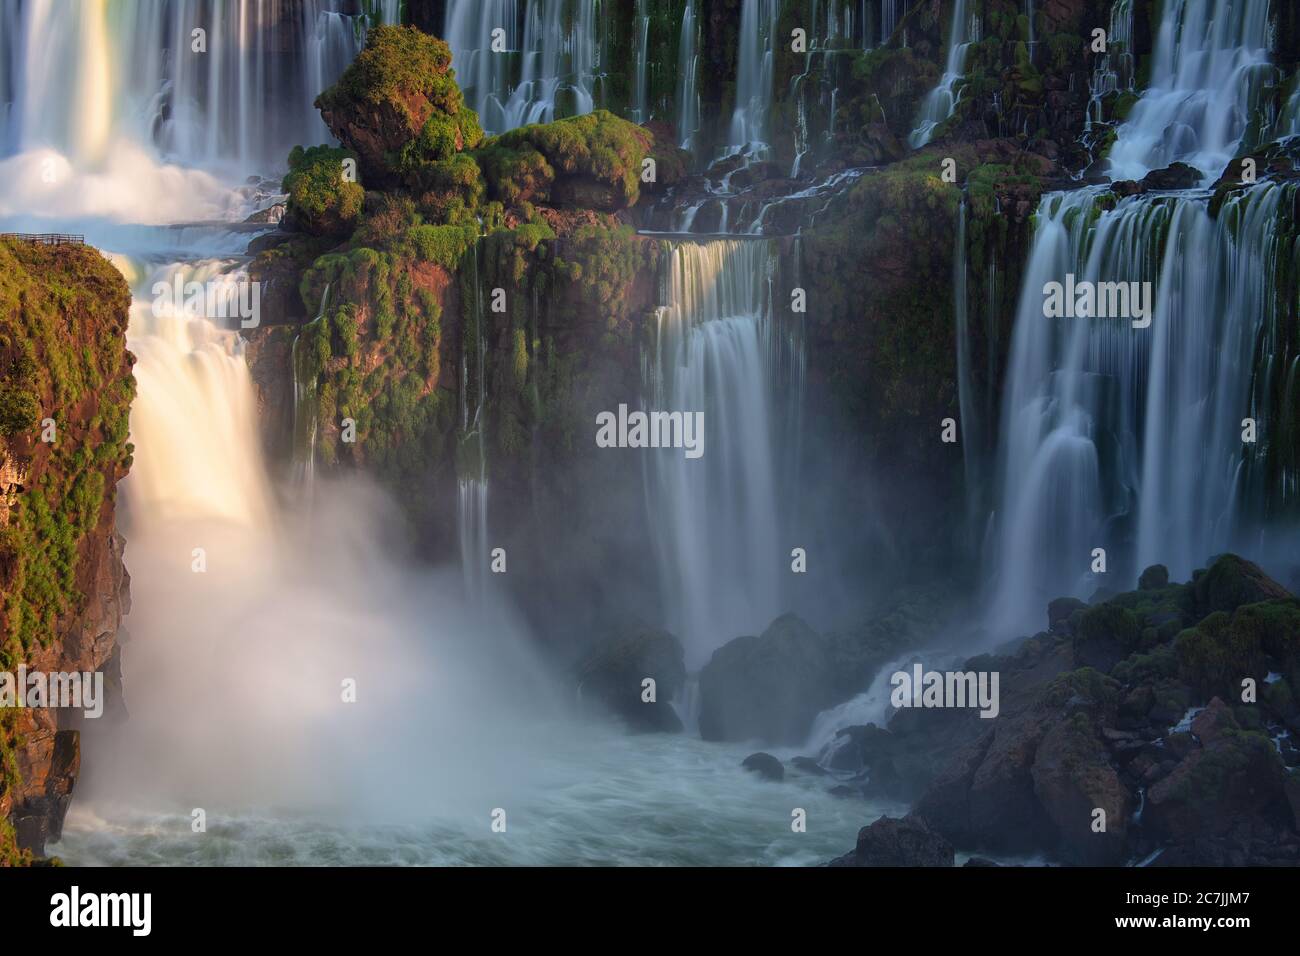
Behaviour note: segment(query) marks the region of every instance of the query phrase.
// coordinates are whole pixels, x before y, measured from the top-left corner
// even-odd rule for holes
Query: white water
[[[1202,171],[1208,181],[1216,180],[1244,137],[1262,83],[1271,71],[1267,52],[1268,0],[1167,0],[1155,44],[1150,84],[1122,127],[1110,152],[1110,174],[1113,179],[1141,179],[1146,173],[1178,161],[1187,163]]]
[[[1271,287],[1275,257],[1295,252],[1279,246],[1283,189],[1266,182],[1228,200],[1216,219],[1209,216],[1206,196],[1198,191],[1127,198],[1111,211],[1097,211],[1098,188],[1046,195],[1040,203],[1030,259],[1026,267],[1007,371],[998,462],[997,532],[988,566],[997,568],[991,613],[995,631],[1041,627],[1044,602],[1063,594],[1087,597],[1100,586],[1130,587],[1143,566],[1166,563],[1174,579],[1183,579],[1213,554],[1230,547],[1257,554],[1263,529],[1242,520],[1241,480],[1257,451],[1241,442],[1241,421],[1254,413],[1255,367],[1271,368],[1275,302]],[[1246,129],[1244,112],[1260,64],[1266,3],[1244,0],[1170,0],[1160,27],[1152,85],[1121,128],[1112,155],[1113,176],[1136,176],[1175,160],[1190,162],[1215,177]],[[1134,329],[1127,320],[1047,319],[1043,313],[1043,285],[1064,280],[1068,272],[1085,281],[1154,282],[1154,312],[1149,329]],[[1091,573],[1092,550],[1107,551],[1108,574]]]
[[[1176,196],[1150,201],[1135,196],[1090,222],[1095,190],[1053,195],[1044,199],[1013,336],[1002,426],[999,585],[994,603],[1001,627],[1021,627],[1041,621],[1045,600],[1068,593],[1083,597],[1112,580],[1126,587],[1147,564],[1166,563],[1174,579],[1184,579],[1213,553],[1250,544],[1249,529],[1238,527],[1236,487],[1244,456],[1240,421],[1250,414],[1257,342],[1276,317],[1269,283],[1276,257],[1294,252],[1279,248],[1279,206],[1286,190],[1268,182],[1228,201],[1216,220],[1209,217],[1203,197]],[[1070,272],[1085,280],[1157,282],[1154,313],[1149,330],[1134,330],[1126,320],[1044,319],[1042,287]],[[1091,574],[1091,550],[1105,546],[1112,575]]]
[[[648,8],[649,0],[636,0],[636,14],[633,22],[634,38],[634,62],[632,99],[629,119],[637,123],[643,123],[650,119],[650,112],[648,106],[648,54],[650,19]]]
[[[711,745],[682,736],[629,737],[588,719],[573,720],[506,611],[467,608],[459,574],[420,567],[408,555],[405,525],[390,500],[364,484],[316,479],[314,494],[287,507],[262,458],[254,392],[238,334],[197,318],[151,312],[151,282],[180,272],[191,278],[237,279],[250,232],[235,225],[266,197],[238,184],[249,174],[273,173],[291,141],[313,141],[316,118],[306,108],[321,60],[304,48],[259,69],[275,30],[257,18],[274,7],[237,3],[209,34],[254,55],[206,61],[219,86],[161,118],[144,77],[153,77],[164,99],[196,79],[188,65],[175,71],[113,26],[117,5],[81,4],[64,37],[4,37],[5,63],[24,63],[14,90],[25,103],[41,71],[26,43],[84,43],[75,65],[39,98],[54,120],[11,109],[3,140],[20,148],[0,169],[0,228],[80,231],[114,255],[136,294],[128,337],[140,386],[130,421],[136,460],[120,501],[134,599],[122,655],[129,721],[86,731],[82,777],[63,841],[49,848],[70,863],[812,863],[845,851],[880,808],[831,796],[824,781],[799,776],[775,786],[739,770],[745,747]],[[757,441],[769,427],[766,244],[728,250],[741,263],[691,295],[681,330],[708,315],[716,319],[684,336],[686,368],[664,379]],[[783,560],[769,528],[743,525],[745,515],[774,515],[771,472],[752,475],[748,451],[715,437],[709,462],[739,488],[719,511],[759,549],[719,575],[728,601],[745,602],[757,628],[774,616],[756,606],[777,593],[752,574],[758,563]],[[179,9],[160,1],[131,10],[154,38],[169,34]],[[79,93],[107,70],[134,79],[107,98]],[[491,835],[489,814],[498,806],[509,813],[508,833]],[[808,809],[808,833],[791,833],[791,807]],[[195,807],[207,812],[207,833],[191,829]],[[261,108],[271,95],[285,102],[284,112]],[[57,184],[40,176],[53,159]],[[342,697],[355,680],[355,704]]]
[[[475,109],[486,132],[499,133],[524,125],[593,111],[600,54],[597,30],[597,0],[522,0],[485,0],[447,0],[444,35],[453,52],[453,66],[468,103]],[[493,50],[493,30],[504,29],[504,52]]]
[[[916,126],[909,136],[909,144],[914,150],[929,143],[936,128],[952,116],[958,99],[957,85],[961,82],[964,76],[966,54],[969,45],[966,0],[955,0],[948,42],[948,54],[944,73],[938,85],[929,92],[923,102]]]
[[[698,86],[700,27],[697,21],[696,0],[687,0],[682,23],[678,50],[679,69],[676,99],[678,140],[682,149],[691,150],[700,122],[700,100]]]
[[[472,806],[422,822],[375,822],[363,826],[346,825],[301,812],[234,813],[219,805],[210,809],[207,835],[192,835],[189,805],[178,803],[166,813],[124,808],[110,816],[75,800],[65,825],[63,841],[51,847],[68,862],[86,865],[663,865],[694,866],[813,865],[853,849],[858,829],[881,814],[902,815],[907,808],[832,796],[828,788],[838,780],[806,776],[789,766],[784,784],[767,783],[739,767],[752,748],[707,743],[684,735],[645,735],[634,739],[598,725],[544,721],[515,728],[520,743],[548,757],[542,768],[527,767],[529,783],[509,780]],[[507,832],[493,834],[485,807],[507,810]],[[790,826],[792,807],[807,810],[808,832],[793,834]],[[499,763],[490,751],[483,755],[487,767]],[[429,805],[438,803],[436,792],[427,794]],[[783,761],[794,753],[775,751]]]
[[[650,409],[705,413],[704,456],[690,461],[678,448],[648,452],[648,503],[671,629],[684,642],[688,669],[698,669],[715,649],[738,635],[760,633],[782,610],[784,560],[790,551],[781,540],[780,517],[783,513],[777,477],[786,450],[777,444],[778,409],[771,364],[772,324],[770,290],[771,246],[763,241],[719,240],[676,244],[670,261],[666,303],[660,311],[656,349],[649,372]]]
[[[767,142],[767,125],[773,93],[773,44],[779,5],[775,0],[743,0],[740,27],[735,103],[731,124],[729,144],[735,150],[748,148],[752,152],[764,152]]]
[[[216,8],[199,0],[139,0],[125,5],[98,0],[70,3],[55,0],[7,0],[5,20],[17,28],[0,34],[1,59],[22,79],[14,88],[7,141],[15,149],[53,148],[81,167],[106,162],[120,137],[157,146],[161,156],[208,167],[220,158],[235,159],[242,170],[281,163],[293,144],[328,142],[329,134],[311,104],[317,93],[337,77],[361,46],[365,25],[358,18],[341,15],[342,0],[305,0],[291,5],[280,0],[233,0]],[[196,51],[195,29],[205,30],[206,51]]]

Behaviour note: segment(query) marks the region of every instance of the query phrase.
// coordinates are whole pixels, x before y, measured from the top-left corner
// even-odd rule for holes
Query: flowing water
[[[969,27],[967,21],[966,0],[955,0],[948,41],[948,54],[945,69],[938,85],[928,93],[922,105],[917,125],[909,136],[909,145],[915,150],[930,142],[936,129],[954,113],[959,93],[957,86],[963,80],[966,55],[969,44]]]
[[[647,377],[650,409],[705,413],[705,453],[692,460],[676,449],[652,451],[648,464],[648,501],[667,606],[674,617],[669,626],[684,642],[689,670],[703,665],[714,650],[738,635],[760,633],[783,609],[783,556],[780,463],[784,456],[773,361],[775,350],[771,295],[774,246],[769,241],[723,239],[675,244],[669,265],[665,306],[660,310],[656,346]]]
[[[144,0],[131,6],[91,1],[61,8],[61,30],[48,30],[57,3],[9,0],[0,7],[0,90],[5,95],[0,170],[0,229],[79,232],[111,254],[135,293],[128,336],[140,389],[130,420],[136,460],[120,501],[134,596],[122,657],[130,720],[87,734],[82,776],[63,839],[49,848],[72,864],[572,863],[807,864],[846,851],[859,827],[885,808],[831,796],[832,780],[795,775],[783,785],[765,783],[738,766],[752,746],[708,744],[688,736],[628,736],[614,727],[574,717],[507,605],[476,602],[473,575],[423,567],[407,554],[406,531],[393,503],[365,484],[313,477],[314,402],[304,388],[295,399],[303,445],[288,496],[263,460],[254,392],[239,330],[182,311],[156,308],[155,284],[181,279],[223,285],[246,282],[244,248],[259,229],[240,221],[276,199],[273,186],[246,177],[277,176],[290,145],[327,140],[310,100],[335,78],[361,43],[366,23],[333,3],[231,3],[210,21],[188,0]],[[725,479],[736,487],[708,521],[744,550],[741,567],[713,580],[728,616],[700,604],[698,582],[686,582],[712,647],[776,614],[774,574],[753,552],[775,553],[775,500],[771,364],[793,348],[768,323],[768,243],[685,245],[661,335],[662,395],[724,418],[704,472],[693,475],[664,460],[665,509],[688,507],[670,495],[701,479],[714,492]],[[498,125],[548,117],[567,94],[574,112],[590,108],[594,3],[575,3],[575,21],[529,2],[524,15],[522,83],[495,85],[486,63],[474,96]],[[462,481],[462,565],[477,566],[486,549],[487,483],[481,474]],[[451,3],[447,15],[468,37],[487,21],[486,4]],[[209,59],[189,60],[189,23],[208,22]],[[478,386],[463,397],[464,433],[473,433],[484,396]],[[747,573],[766,575],[760,601],[740,583]],[[808,811],[807,834],[790,830],[794,807]],[[693,547],[689,529],[680,526],[666,547]],[[507,832],[490,830],[497,809],[507,812]],[[206,813],[207,832],[193,832],[194,810]]]
[[[678,144],[684,149],[692,151],[694,139],[699,129],[700,119],[700,99],[698,91],[700,27],[697,18],[696,0],[687,0],[683,16],[678,51],[679,71],[676,98]]]
[[[1120,130],[1109,156],[1112,179],[1138,179],[1177,160],[1199,169],[1211,181],[1217,178],[1246,132],[1263,83],[1272,70],[1267,52],[1268,0],[1167,0],[1155,42],[1150,84]]]
[[[729,144],[732,151],[742,150],[761,153],[767,149],[767,125],[773,91],[773,44],[779,5],[775,0],[743,0],[740,25],[735,107],[731,122]]]
[[[1040,627],[1044,601],[1067,594],[1086,598],[1101,585],[1127,588],[1150,563],[1166,563],[1174,579],[1184,579],[1216,552],[1234,547],[1263,560],[1286,543],[1266,537],[1259,514],[1242,511],[1244,476],[1259,472],[1263,446],[1243,442],[1244,419],[1266,414],[1269,370],[1275,365],[1278,264],[1295,254],[1292,187],[1263,182],[1230,197],[1212,218],[1207,193],[1195,190],[1134,196],[1116,203],[1103,186],[1042,197],[1009,355],[998,456],[997,533],[988,565],[994,569],[993,622],[998,632]],[[1250,127],[1250,104],[1263,66],[1267,2],[1251,0],[1170,0],[1160,24],[1152,83],[1119,131],[1110,161],[1114,177],[1137,177],[1173,161],[1189,162],[1216,179]],[[1137,328],[1127,319],[1045,318],[1044,286],[1073,274],[1078,281],[1150,283],[1154,308],[1149,327]],[[1093,552],[1106,549],[1107,573],[1093,573]]]
[[[516,127],[591,112],[595,104],[597,75],[601,53],[597,27],[599,0],[448,0],[443,35],[453,51],[453,65],[468,103],[477,112],[485,132],[500,133]]]

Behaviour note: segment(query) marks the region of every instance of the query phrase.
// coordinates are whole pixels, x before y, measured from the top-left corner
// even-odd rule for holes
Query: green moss
[[[8,385],[0,386],[0,436],[10,437],[32,430],[40,418],[40,409],[38,397],[29,389]]]
[[[336,235],[350,232],[355,226],[361,213],[365,195],[363,187],[345,176],[344,160],[356,158],[350,151],[326,146],[306,148],[294,147],[289,156],[289,171],[281,185],[287,196],[286,216],[291,225],[314,235]]]
[[[634,205],[639,198],[642,164],[654,146],[654,136],[647,131],[604,110],[543,124],[526,126],[484,141],[480,159],[488,179],[491,197],[510,204],[520,200],[547,201],[554,181],[558,177],[581,178],[609,188],[613,207]]]
[[[334,86],[319,95],[316,106],[323,110],[347,108],[362,104],[377,108],[393,108],[401,111],[410,119],[412,131],[421,129],[425,118],[412,109],[412,102],[425,98],[446,113],[455,114],[463,101],[450,68],[452,56],[447,43],[412,27],[382,26],[368,32],[365,47]]]

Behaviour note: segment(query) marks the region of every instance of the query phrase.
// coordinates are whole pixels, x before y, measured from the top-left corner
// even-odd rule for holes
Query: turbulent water
[[[52,31],[53,2],[6,3],[0,65],[4,113],[0,227],[78,232],[111,253],[135,293],[128,338],[140,387],[130,422],[136,462],[123,487],[122,522],[134,591],[122,658],[131,718],[121,726],[89,730],[77,802],[54,852],[71,864],[474,863],[809,864],[851,848],[857,828],[883,808],[831,796],[835,778],[794,777],[782,786],[765,783],[738,766],[752,746],[708,744],[688,736],[640,736],[574,716],[506,605],[483,601],[488,487],[472,474],[461,483],[462,570],[422,568],[405,554],[406,533],[392,502],[365,485],[313,479],[311,448],[299,449],[287,496],[262,458],[254,391],[238,331],[156,304],[155,282],[241,282],[245,246],[259,228],[238,223],[276,198],[272,187],[243,182],[250,174],[276,177],[290,144],[327,139],[310,100],[339,74],[361,43],[366,23],[331,2],[228,4],[210,25],[208,59],[187,58],[195,5],[184,0],[80,5]],[[753,555],[776,548],[773,424],[767,242],[683,245],[661,327],[660,398],[706,408],[722,420],[707,470],[695,476],[666,463],[659,486],[688,520],[687,489],[741,483],[701,526],[728,533],[723,546],[747,551],[744,572],[764,574],[766,607],[748,604],[740,573],[683,581],[694,660],[737,633],[762,626],[778,611],[775,569]],[[549,118],[559,102],[570,112],[590,110],[596,46],[592,2],[573,3],[574,18],[556,16],[557,4],[528,3],[521,11],[521,76],[499,77],[473,59],[495,6],[452,2],[447,9],[459,68],[490,129]],[[700,534],[685,520],[672,528],[665,549],[690,555]],[[467,433],[484,401],[481,369],[461,406]],[[297,395],[301,432],[314,431],[312,396]],[[794,809],[807,811],[807,833],[790,828]],[[505,834],[490,829],[497,808],[507,812]],[[206,813],[206,834],[191,829],[196,808]]]
[[[477,809],[438,806],[431,796],[429,811],[420,822],[346,824],[313,808],[266,807],[255,813],[209,809],[208,831],[201,840],[191,833],[190,805],[179,803],[155,810],[75,804],[66,821],[63,840],[51,848],[67,861],[91,865],[460,865],[808,865],[822,862],[850,848],[862,823],[885,811],[897,816],[904,808],[833,797],[826,778],[790,775],[782,785],[763,782],[738,766],[749,751],[741,746],[709,744],[686,735],[655,735],[630,738],[618,731],[567,724],[544,723],[516,728],[520,744],[547,755],[544,768],[526,768],[485,797]],[[790,816],[796,807],[807,811],[807,833],[793,833]],[[491,809],[506,809],[506,833],[492,832]]]

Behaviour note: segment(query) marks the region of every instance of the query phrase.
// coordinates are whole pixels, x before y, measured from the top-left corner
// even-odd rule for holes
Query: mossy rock
[[[451,50],[445,42],[412,27],[381,26],[368,32],[366,46],[335,84],[320,95],[315,102],[332,134],[358,156],[366,185],[394,184],[426,164],[446,162],[460,151],[477,147],[483,136],[476,114],[466,106],[451,66]]]
[[[485,141],[479,154],[488,182],[490,197],[508,203],[523,201],[576,205],[612,211],[635,204],[639,198],[643,163],[656,143],[652,133],[601,109],[586,115],[522,127]]]
[[[346,160],[355,161],[355,156],[348,150],[323,145],[306,149],[294,147],[288,159],[289,170],[281,186],[287,195],[286,217],[288,226],[316,236],[340,236],[350,233],[355,227],[363,210],[365,190],[346,174]]]
[[[1192,589],[1198,613],[1205,616],[1218,611],[1232,611],[1243,605],[1291,597],[1290,592],[1273,580],[1254,563],[1233,554],[1220,555],[1205,571],[1194,574]]]

